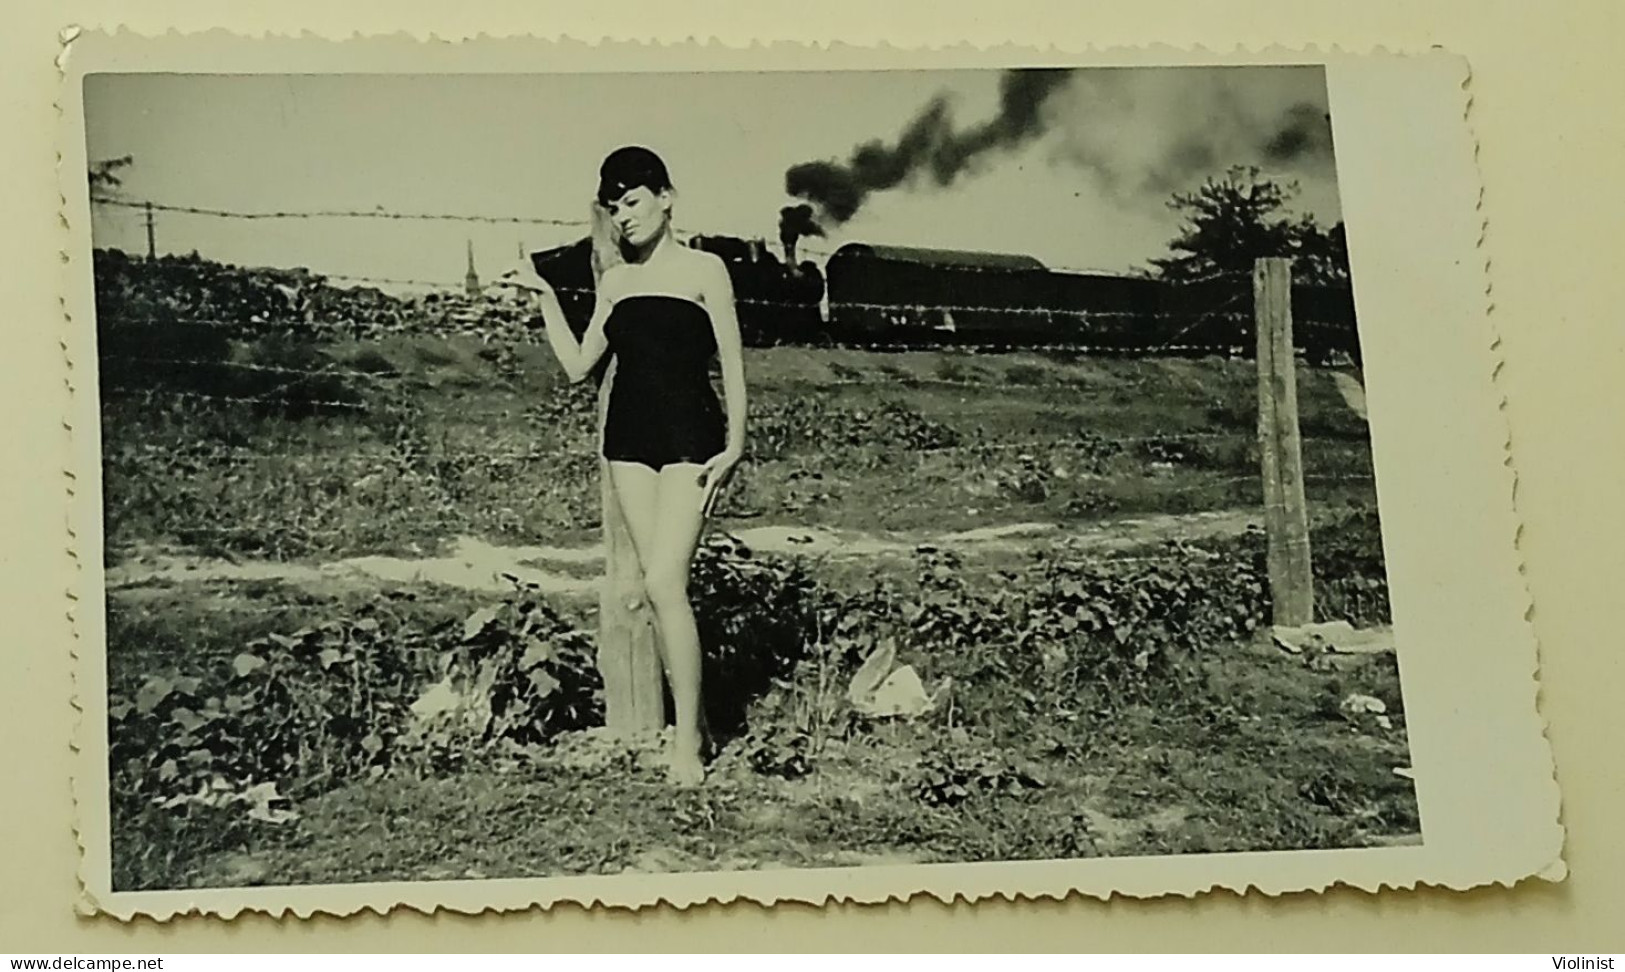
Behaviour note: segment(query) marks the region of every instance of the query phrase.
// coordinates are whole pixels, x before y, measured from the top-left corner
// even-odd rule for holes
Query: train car
[[[1039,285],[1049,272],[1042,262],[1030,256],[969,251],[891,246],[855,242],[841,245],[825,263],[831,333],[842,343],[869,342],[928,346],[938,344],[1028,342],[1050,329]]]
[[[1251,283],[1248,277],[1226,276],[1183,282],[1148,277],[1058,273],[1056,277],[1055,303],[1069,320],[1067,340],[1111,353],[1138,354],[1241,353],[1251,346]]]
[[[1318,364],[1361,364],[1362,360],[1352,288],[1348,285],[1300,284],[1292,288],[1292,307],[1294,344],[1303,351],[1307,359]]]
[[[1244,273],[1184,282],[1137,276],[1055,270],[1028,256],[848,243],[836,250],[826,266],[831,328],[844,343],[880,343],[908,346],[968,344],[996,347],[1076,347],[1107,354],[1251,355],[1255,349],[1251,275]],[[1307,359],[1320,363],[1360,359],[1351,292],[1345,287],[1301,284],[1293,288],[1296,343]]]

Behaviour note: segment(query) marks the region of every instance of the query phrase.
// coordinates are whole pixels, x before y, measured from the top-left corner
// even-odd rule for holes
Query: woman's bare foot
[[[705,770],[698,739],[685,740],[679,737],[674,739],[670,751],[670,762],[668,768],[668,781],[678,786],[696,786],[704,782]]]

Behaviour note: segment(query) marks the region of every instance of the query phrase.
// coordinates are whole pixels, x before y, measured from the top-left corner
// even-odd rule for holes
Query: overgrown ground
[[[432,551],[458,533],[519,543],[586,541],[597,531],[598,503],[590,387],[564,385],[545,348],[484,346],[473,339],[399,338],[309,352],[245,353],[234,367],[249,375],[292,364],[328,375],[272,374],[263,406],[226,403],[166,389],[117,400],[106,421],[110,535],[118,552],[157,542],[212,552],[285,558]],[[865,530],[952,530],[1019,521],[1090,522],[1118,514],[1257,508],[1261,500],[1255,430],[1256,373],[1246,361],[1084,359],[1062,353],[869,352],[786,348],[751,351],[747,366],[752,399],[751,461],[735,477],[724,513],[729,523],[788,522]],[[1300,390],[1306,475],[1317,508],[1373,503],[1370,451],[1364,423],[1346,407],[1327,371],[1304,369]]]
[[[1236,512],[1238,525],[1259,505],[1250,362],[1080,359],[1061,355],[775,349],[750,352],[753,446],[695,582],[711,664],[712,717],[728,744],[706,788],[672,795],[647,760],[583,731],[599,718],[591,652],[592,602],[518,589],[510,596],[354,579],[317,585],[154,580],[111,593],[109,672],[114,696],[115,884],[121,888],[993,859],[1350,846],[1409,839],[1417,830],[1396,667],[1384,654],[1333,667],[1282,654],[1255,638],[1268,610],[1256,533],[1210,530],[1194,543],[1098,542],[1125,515]],[[182,397],[171,387],[109,402],[105,429],[110,563],[127,566],[153,554],[314,563],[367,554],[435,556],[455,537],[577,548],[596,540],[598,500],[589,389],[561,387],[544,350],[419,337],[305,350],[267,406]],[[1321,615],[1368,625],[1388,620],[1366,431],[1324,371],[1304,371],[1300,390]],[[1089,545],[1046,536],[983,551],[852,558],[765,555],[726,543],[727,530],[777,524],[849,529],[915,541],[961,529],[1033,522],[1070,525]],[[863,663],[883,651],[916,672],[938,705],[915,720],[864,718],[846,696]],[[459,703],[425,722],[408,708],[440,679]],[[287,352],[248,348],[238,360],[265,369],[288,365]],[[1345,708],[1350,695],[1381,699],[1387,719]]]

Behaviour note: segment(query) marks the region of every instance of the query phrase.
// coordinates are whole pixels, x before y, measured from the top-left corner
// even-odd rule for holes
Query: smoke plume
[[[803,203],[783,207],[780,212],[779,234],[786,256],[786,263],[792,267],[796,266],[796,247],[800,239],[806,236],[823,236],[823,228],[816,222],[812,205]]]
[[[1332,160],[1332,140],[1322,74],[1318,68],[1283,67],[1226,68],[1098,69],[1026,69],[1005,71],[1000,79],[999,109],[992,119],[972,126],[956,126],[946,94],[929,100],[889,143],[878,138],[855,147],[844,161],[816,160],[793,165],[785,174],[786,191],[811,207],[787,207],[781,214],[781,238],[790,224],[798,226],[797,237],[853,219],[872,194],[927,180],[946,188],[992,153],[1018,149],[1043,136],[1055,142],[1050,162],[1081,167],[1104,193],[1123,204],[1160,206],[1171,192],[1182,191],[1235,165],[1256,165],[1271,175],[1329,171]]]
[[[1161,203],[1170,193],[1189,189],[1206,178],[1238,165],[1255,166],[1275,177],[1328,173],[1332,162],[1332,135],[1321,72],[1316,68],[1256,67],[1250,68],[1117,69],[1081,72],[1055,105],[1057,158],[1082,167],[1103,191],[1125,204]]]
[[[1263,147],[1266,160],[1275,163],[1289,163],[1306,156],[1330,161],[1332,154],[1332,144],[1329,114],[1309,102],[1300,102],[1289,109],[1279,121],[1277,129]]]
[[[939,95],[922,108],[890,145],[877,139],[856,147],[846,161],[811,161],[792,166],[786,173],[786,193],[811,203],[824,223],[841,224],[853,217],[872,193],[891,189],[926,175],[938,186],[949,186],[989,151],[1014,149],[1044,132],[1043,106],[1073,73],[1070,69],[1022,69],[1007,71],[1001,77],[999,112],[989,121],[962,129],[955,127],[948,98]]]

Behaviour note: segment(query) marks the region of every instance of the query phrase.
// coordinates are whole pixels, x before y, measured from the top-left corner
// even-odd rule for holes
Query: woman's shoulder
[[[731,278],[725,259],[719,255],[705,250],[694,249],[690,251],[693,255],[689,267],[702,293],[708,297],[717,297],[726,296],[726,291],[717,291],[716,286],[721,285],[726,287],[731,285]]]
[[[626,264],[614,264],[604,269],[597,283],[597,288],[601,295],[612,301],[619,298],[626,290]]]
[[[710,276],[727,272],[726,262],[722,256],[709,251],[698,249],[691,249],[692,259],[691,266],[703,274]]]

